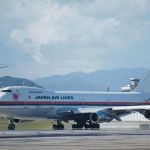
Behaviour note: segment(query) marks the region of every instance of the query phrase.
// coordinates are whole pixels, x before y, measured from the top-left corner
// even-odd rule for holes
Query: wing
[[[142,114],[148,119],[150,118],[150,105],[141,105],[139,106],[124,106],[114,107],[98,108],[100,107],[94,108],[60,108],[57,112],[58,115],[65,117],[69,119],[74,120],[74,118],[76,118],[90,120],[94,123],[108,122],[113,120],[114,119],[121,121],[121,119],[120,117],[131,114],[132,113],[138,112]]]

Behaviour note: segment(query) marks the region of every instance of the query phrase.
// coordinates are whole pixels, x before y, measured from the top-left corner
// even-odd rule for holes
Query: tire
[[[8,130],[15,130],[15,124],[9,124],[8,126]]]
[[[76,125],[74,123],[72,126],[72,129],[75,129],[76,127]]]
[[[64,125],[62,124],[58,125],[57,124],[57,129],[62,130],[64,130]]]
[[[55,130],[57,129],[57,125],[55,123],[53,126],[54,131]]]

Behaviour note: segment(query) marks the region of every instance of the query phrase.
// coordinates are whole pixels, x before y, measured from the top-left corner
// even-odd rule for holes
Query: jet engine
[[[14,123],[16,123],[17,124],[21,122],[21,120],[19,119],[13,119]]]
[[[148,108],[146,111],[145,109],[143,116],[144,114],[145,118],[149,119],[150,121],[150,110]]]
[[[91,122],[96,123],[109,122],[113,120],[113,117],[112,117],[108,115],[106,110],[102,110],[104,111],[99,111],[95,113],[92,113],[90,116],[90,118]]]
[[[30,122],[34,120],[23,120],[17,119],[13,119],[13,122],[16,124],[26,122]]]

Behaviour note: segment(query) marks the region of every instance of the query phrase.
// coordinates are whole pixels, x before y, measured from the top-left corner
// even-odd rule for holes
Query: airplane
[[[92,128],[100,129],[100,123],[107,122],[114,120],[121,121],[121,117],[133,113],[138,112],[144,115],[146,119],[150,119],[150,71],[145,77],[139,84],[134,91],[128,92],[109,92],[79,91],[52,91],[45,89],[33,87],[17,86],[13,86],[7,87],[1,90],[0,95],[0,116],[8,118],[9,121],[8,126],[8,130],[15,130],[15,124],[20,122],[27,121],[32,121],[36,119],[54,119],[58,123],[53,125],[53,129],[64,129],[64,125],[61,121],[67,122],[72,121],[76,122],[72,125],[72,129],[94,129]]]

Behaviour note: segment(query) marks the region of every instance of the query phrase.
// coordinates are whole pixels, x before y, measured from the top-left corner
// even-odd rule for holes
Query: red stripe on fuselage
[[[112,106],[110,105],[115,106],[121,106],[125,105],[126,106],[131,105],[129,106],[134,105],[150,105],[150,102],[99,102],[85,101],[87,102],[81,101],[1,101],[0,104],[0,106],[7,105],[11,106],[11,105],[15,106],[13,105],[82,105],[91,106],[89,105],[95,106],[99,106],[103,105],[102,106],[106,105],[109,106],[107,105]]]

